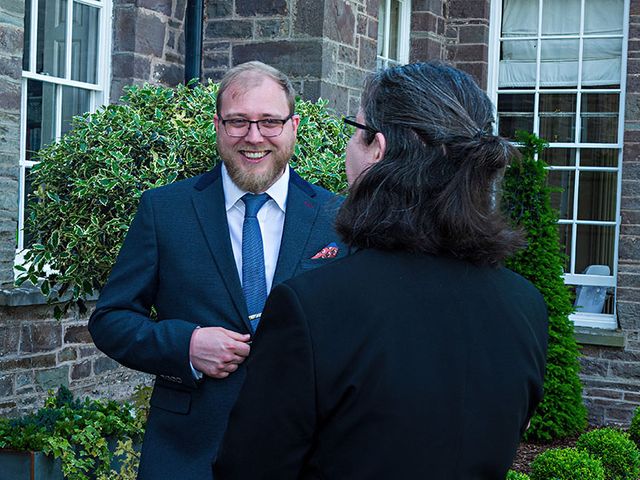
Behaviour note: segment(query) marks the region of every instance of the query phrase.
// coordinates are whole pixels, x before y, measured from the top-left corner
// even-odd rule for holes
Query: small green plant
[[[594,457],[585,451],[572,448],[563,448],[561,449],[550,449],[539,455],[535,458],[531,465],[531,480],[605,480],[605,475],[603,466],[600,460]]]
[[[109,105],[92,114],[85,114],[74,118],[72,130],[37,153],[38,164],[31,169],[33,192],[28,205],[27,230],[36,241],[26,253],[24,264],[16,267],[20,272],[17,285],[27,281],[40,286],[42,293],[55,305],[54,314],[59,319],[73,304],[85,311],[84,301],[105,283],[135,212],[141,194],[146,190],[206,172],[219,162],[216,146],[216,133],[213,121],[218,84],[210,83],[171,88],[148,85],[129,87],[119,104]],[[336,193],[347,187],[343,156],[349,134],[339,118],[327,110],[328,102],[321,99],[314,103],[298,99],[295,109],[301,118],[294,155],[291,163],[304,178]]]
[[[118,469],[112,469],[108,474],[101,474],[98,478],[98,480],[136,480],[137,476],[140,457],[140,452],[134,448],[133,441],[129,438],[123,441],[119,439],[114,453],[114,457],[120,464]]]
[[[600,428],[585,433],[579,437],[576,444],[576,448],[583,450],[600,459],[604,467],[606,480],[637,480],[640,475],[640,453],[637,447],[627,433],[613,428]]]
[[[129,439],[137,442],[141,440],[143,430],[130,405],[123,405],[116,402],[86,399],[82,401],[75,399],[66,387],[60,387],[57,393],[50,392],[43,408],[32,414],[16,419],[0,418],[0,447],[24,451],[41,451],[61,460],[63,475],[70,480],[87,480],[108,472],[112,455],[108,447],[108,440]]]
[[[530,480],[530,478],[527,474],[519,472],[513,470],[509,470],[507,473],[506,478],[505,480]]]
[[[531,421],[531,425],[525,435],[525,439],[543,441],[572,436],[585,430],[587,413],[582,397],[582,386],[579,377],[579,352],[574,335],[574,326],[568,316],[574,311],[570,292],[563,280],[565,257],[559,239],[557,224],[557,214],[552,208],[550,202],[550,190],[546,183],[545,163],[538,156],[548,144],[530,132],[517,131],[516,136],[523,158],[514,160],[505,173],[503,185],[502,207],[515,226],[523,229],[529,245],[508,260],[507,266],[532,282],[544,296],[549,316],[549,337],[543,399]]]
[[[640,407],[637,407],[634,412],[630,426],[628,430],[630,437],[636,444],[640,449]]]

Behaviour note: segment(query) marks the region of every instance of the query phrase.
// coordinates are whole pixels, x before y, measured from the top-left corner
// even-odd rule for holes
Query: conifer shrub
[[[605,480],[605,475],[604,468],[600,460],[583,450],[579,450],[575,448],[561,448],[559,449],[550,449],[542,453],[535,458],[531,465],[530,480]]]
[[[550,202],[550,189],[547,185],[545,163],[537,157],[548,144],[533,134],[520,131],[515,134],[522,154],[521,159],[515,159],[505,172],[502,196],[502,207],[513,223],[525,232],[528,246],[507,260],[507,266],[532,282],[544,296],[549,315],[549,337],[543,399],[531,421],[531,425],[524,437],[529,440],[547,441],[579,434],[586,426],[587,413],[582,398],[582,387],[579,377],[579,351],[574,336],[574,326],[568,316],[574,311],[570,292],[563,280],[565,257],[559,239],[557,224],[558,217]]]
[[[32,168],[32,184],[34,188],[28,207],[27,230],[36,241],[27,252],[17,284],[27,281],[39,286],[52,303],[63,302],[55,307],[54,313],[58,319],[72,305],[77,304],[84,311],[84,301],[105,283],[130,224],[141,195],[145,190],[204,173],[220,161],[216,148],[216,133],[213,122],[218,84],[210,83],[171,88],[148,85],[128,87],[120,102],[74,118],[73,128],[58,141],[37,152],[38,164]],[[347,188],[343,157],[349,134],[341,120],[327,109],[327,101],[321,99],[314,103],[297,99],[296,111],[301,118],[292,166],[307,180],[336,192]]]
[[[640,407],[637,407],[634,412],[630,426],[628,430],[630,437],[640,449]]]
[[[590,453],[601,461],[605,470],[605,480],[637,480],[640,475],[640,453],[636,445],[627,433],[613,428],[599,428],[580,435],[575,447]]]

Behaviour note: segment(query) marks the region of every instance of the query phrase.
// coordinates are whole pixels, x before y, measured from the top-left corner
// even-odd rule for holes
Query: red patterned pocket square
[[[326,246],[310,258],[313,259],[325,259],[334,258],[337,256],[339,249],[336,243],[332,242]]]

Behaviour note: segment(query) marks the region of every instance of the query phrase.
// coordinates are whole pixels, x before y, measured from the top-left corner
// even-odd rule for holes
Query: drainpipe
[[[201,66],[202,60],[203,26],[203,0],[187,0],[184,28],[185,40],[185,84],[193,78],[198,78],[200,82],[202,78]]]

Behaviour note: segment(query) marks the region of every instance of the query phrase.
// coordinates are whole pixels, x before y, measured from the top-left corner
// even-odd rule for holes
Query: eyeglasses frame
[[[362,129],[374,134],[379,133],[379,131],[368,126],[355,121],[356,116],[347,116],[343,117],[343,122],[348,125],[361,129]]]
[[[221,114],[218,114],[218,117],[224,128],[226,134],[231,137],[236,138],[241,138],[245,136],[250,132],[252,124],[256,124],[256,126],[261,136],[268,138],[272,138],[277,137],[281,135],[284,129],[284,125],[295,115],[295,111],[283,119],[270,118],[253,121],[244,119],[240,119],[247,122],[248,122],[247,132],[242,135],[238,136],[229,134],[227,128],[226,123],[232,120],[240,120],[238,119],[224,119]],[[282,122],[281,127],[282,127],[279,133],[275,135],[266,135],[261,131],[260,126],[260,122],[265,120],[277,120]]]

